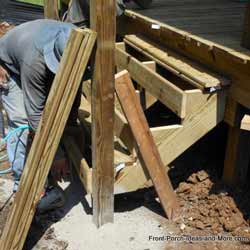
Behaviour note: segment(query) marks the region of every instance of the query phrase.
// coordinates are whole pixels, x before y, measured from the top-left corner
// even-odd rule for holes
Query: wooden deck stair
[[[161,156],[163,162],[166,166],[207,133],[223,120],[224,116],[227,87],[230,81],[218,74],[162,46],[157,45],[148,39],[139,36],[131,35],[126,35],[123,43],[117,43],[116,50],[116,64],[118,72],[125,69],[127,70],[143,96],[145,103],[150,103],[150,105],[145,105],[144,110],[146,110],[157,101],[161,102],[179,118],[180,122],[169,125],[165,124],[159,127],[153,127],[150,129]],[[125,153],[120,151],[120,155],[115,159],[117,164],[121,158],[126,159],[123,167],[115,175],[115,193],[129,192],[152,185],[148,173],[144,169],[139,157],[135,156],[136,154],[135,142],[128,123],[124,115],[117,98],[115,101],[116,106],[115,111],[115,135],[120,141],[123,147],[126,147],[130,155],[120,156]],[[84,83],[82,100],[83,104],[79,113],[79,118],[82,123],[90,129],[91,118],[80,114],[86,112],[91,113],[90,107],[91,97],[91,82],[89,81]],[[90,183],[90,176],[82,178],[87,190],[91,192]],[[88,175],[92,174],[90,166],[88,168]],[[82,168],[86,168],[85,162],[82,162]]]

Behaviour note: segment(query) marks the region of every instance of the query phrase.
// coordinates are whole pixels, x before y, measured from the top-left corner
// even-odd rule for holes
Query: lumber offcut
[[[0,250],[22,250],[27,235],[36,209],[36,206],[39,201],[53,160],[67,120],[69,114],[79,87],[86,67],[96,39],[96,34],[89,30],[85,30],[75,29],[72,33],[64,53],[62,59],[47,100],[31,149],[28,156],[22,176],[19,188],[14,201],[4,229],[0,243]]]
[[[109,222],[113,222],[114,202],[114,137],[113,133],[114,129],[114,90],[115,60],[114,56],[115,50],[116,22],[116,15],[115,0],[92,0],[90,3],[90,18],[91,28],[98,33],[95,60],[93,65],[92,92],[92,147],[93,187],[93,221],[98,227]]]
[[[132,131],[136,142],[138,146],[140,153],[151,178],[153,182],[162,204],[163,208],[169,219],[174,219],[179,216],[180,210],[177,199],[170,181],[165,168],[159,154],[145,116],[141,107],[139,99],[136,94],[132,81],[127,71],[123,71],[118,73],[116,77],[116,82],[115,86],[118,97]]]

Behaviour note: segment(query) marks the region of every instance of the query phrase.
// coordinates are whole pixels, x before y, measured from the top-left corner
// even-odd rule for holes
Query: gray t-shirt
[[[20,80],[24,96],[24,103],[30,125],[35,129],[37,129],[39,122],[48,94],[50,88],[53,81],[54,75],[47,67],[44,59],[43,52],[44,47],[56,37],[61,31],[74,28],[75,26],[71,24],[52,20],[41,20],[43,19],[29,22],[19,25],[10,31],[0,39],[0,63],[8,70],[10,74],[15,74]]]

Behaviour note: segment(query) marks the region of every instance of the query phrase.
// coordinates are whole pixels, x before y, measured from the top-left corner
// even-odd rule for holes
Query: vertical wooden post
[[[250,49],[250,3],[247,3],[246,6],[243,28],[243,32],[241,44],[242,46],[248,49]]]
[[[230,184],[234,184],[245,183],[247,179],[247,175],[250,157],[250,132],[241,129],[237,127],[229,127],[226,155],[224,165],[223,179],[226,183]]]
[[[231,184],[236,184],[245,182],[247,178],[248,167],[250,159],[250,151],[248,150],[250,147],[250,131],[245,131],[240,129],[243,117],[244,117],[245,111],[243,107],[233,99],[230,96],[227,101],[224,120],[229,125],[228,138],[225,159],[224,164],[223,179],[226,183]]]
[[[114,137],[113,133],[114,129],[114,85],[115,63],[115,46],[116,24],[116,19],[115,0],[90,0],[90,14],[91,28],[97,32],[97,41],[96,54],[92,66],[93,71],[92,86],[92,144],[93,182],[93,190],[92,194],[93,204],[93,220],[97,227],[109,222],[113,222],[114,202]]]
[[[57,0],[44,0],[44,17],[48,19],[52,19],[59,20],[59,1]]]

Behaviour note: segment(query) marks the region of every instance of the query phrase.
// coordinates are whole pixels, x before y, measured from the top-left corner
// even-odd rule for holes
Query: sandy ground
[[[85,197],[84,192],[78,180],[74,180],[74,184],[64,183],[63,185],[65,189],[67,197],[67,203],[64,208],[43,216],[36,216],[32,226],[34,231],[29,236],[29,244],[27,244],[29,249],[38,250],[50,249],[57,250],[67,249],[68,250],[80,250],[84,249],[88,250],[92,249],[105,250],[111,249],[112,250],[155,250],[164,249],[165,241],[153,241],[149,240],[149,236],[161,236],[169,232],[173,234],[176,229],[176,226],[169,224],[167,231],[163,222],[167,221],[163,216],[159,215],[150,209],[144,206],[139,206],[138,202],[145,198],[145,194],[141,194],[141,199],[137,196],[135,201],[126,207],[126,203],[130,201],[125,197],[118,198],[120,204],[116,207],[115,220],[115,224],[108,224],[98,229],[92,222],[91,210]],[[7,200],[11,193],[12,185],[12,181],[0,179],[0,190],[1,200]],[[37,238],[35,242],[31,242],[31,238],[35,236]],[[156,207],[162,212],[156,201]],[[41,226],[41,232],[38,231]]]

